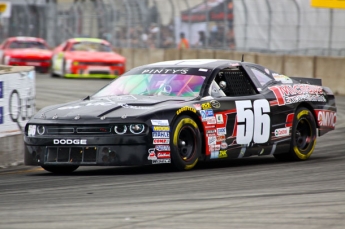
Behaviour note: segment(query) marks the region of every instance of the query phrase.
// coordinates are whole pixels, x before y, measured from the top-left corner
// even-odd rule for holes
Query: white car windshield
[[[109,96],[120,95],[147,95],[151,96],[158,95],[174,96],[185,97],[195,97],[199,95],[202,86],[205,79],[204,76],[191,75],[179,74],[140,74],[136,75],[128,75],[122,76],[115,80],[95,94],[93,97]]]

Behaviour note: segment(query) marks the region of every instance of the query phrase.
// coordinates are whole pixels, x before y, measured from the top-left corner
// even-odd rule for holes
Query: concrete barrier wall
[[[333,57],[316,57],[315,66],[315,78],[321,78],[322,80],[323,85],[328,87],[335,93],[343,95],[345,94],[345,58]]]
[[[215,57],[215,50],[211,50],[207,49],[209,50],[199,50],[198,53],[198,59],[214,59]]]
[[[284,69],[284,56],[280,55],[276,55],[264,54],[258,53],[257,56],[256,63],[266,67],[278,73],[280,73],[285,74]]]
[[[16,165],[23,164],[24,160],[24,146],[23,135],[21,134],[17,134],[15,135],[3,137],[0,137],[0,168],[3,168]]]
[[[133,61],[134,67],[144,65],[151,63],[153,63],[150,60],[150,50],[148,49],[136,49],[134,53],[133,51]]]
[[[198,59],[198,50],[188,49],[185,49],[181,50],[181,59]]]
[[[133,54],[134,53],[134,49],[128,48],[122,48],[120,52],[122,56],[124,56],[126,59],[126,71],[127,71],[133,68],[134,66],[135,68]]]
[[[304,77],[313,78],[315,74],[315,67],[314,69],[315,62],[315,58],[317,57],[311,56],[291,56],[288,55],[284,56],[284,65],[283,70],[284,68],[284,74],[290,76],[297,76]]]

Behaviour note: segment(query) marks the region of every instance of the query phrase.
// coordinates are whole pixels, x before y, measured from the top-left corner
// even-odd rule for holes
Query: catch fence
[[[11,0],[11,16],[7,18],[1,18],[0,36],[1,40],[11,36],[38,36],[46,39],[51,46],[56,46],[68,38],[77,37],[94,37],[103,38],[109,41],[116,47],[139,48],[176,48],[180,40],[180,34],[184,33],[190,44],[190,48],[199,49],[220,49],[227,50],[305,55],[345,56],[345,10],[314,8],[310,6],[310,1],[304,0],[281,0],[277,1],[267,0],[30,0]]]

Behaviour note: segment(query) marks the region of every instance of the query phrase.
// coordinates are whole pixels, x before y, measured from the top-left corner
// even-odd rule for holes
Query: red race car
[[[0,58],[1,64],[7,65],[24,66],[34,66],[36,70],[43,73],[48,72],[51,66],[51,60],[52,52],[49,48],[45,40],[41,38],[31,37],[11,37],[6,39],[0,46]]]
[[[59,76],[73,78],[116,78],[125,72],[125,58],[114,51],[110,43],[102,39],[92,38],[72,38],[59,45],[53,52],[51,77],[55,77]]]

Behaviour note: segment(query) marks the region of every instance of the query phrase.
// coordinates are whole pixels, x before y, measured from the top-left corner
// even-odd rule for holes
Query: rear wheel
[[[282,161],[300,161],[308,159],[310,157],[314,150],[316,142],[316,125],[315,120],[311,111],[306,108],[302,107],[296,111],[294,118],[292,130],[291,143],[290,150],[288,153],[278,154],[274,154],[275,158]]]
[[[48,165],[50,166],[44,165],[46,166],[42,166],[43,169],[50,172],[58,174],[67,174],[71,173],[76,170],[79,166],[75,165],[64,166],[52,165]]]
[[[197,123],[193,119],[188,116],[181,116],[175,121],[173,128],[171,155],[172,163],[177,170],[181,171],[185,170],[189,170],[195,167],[201,154],[201,137],[199,129]]]

